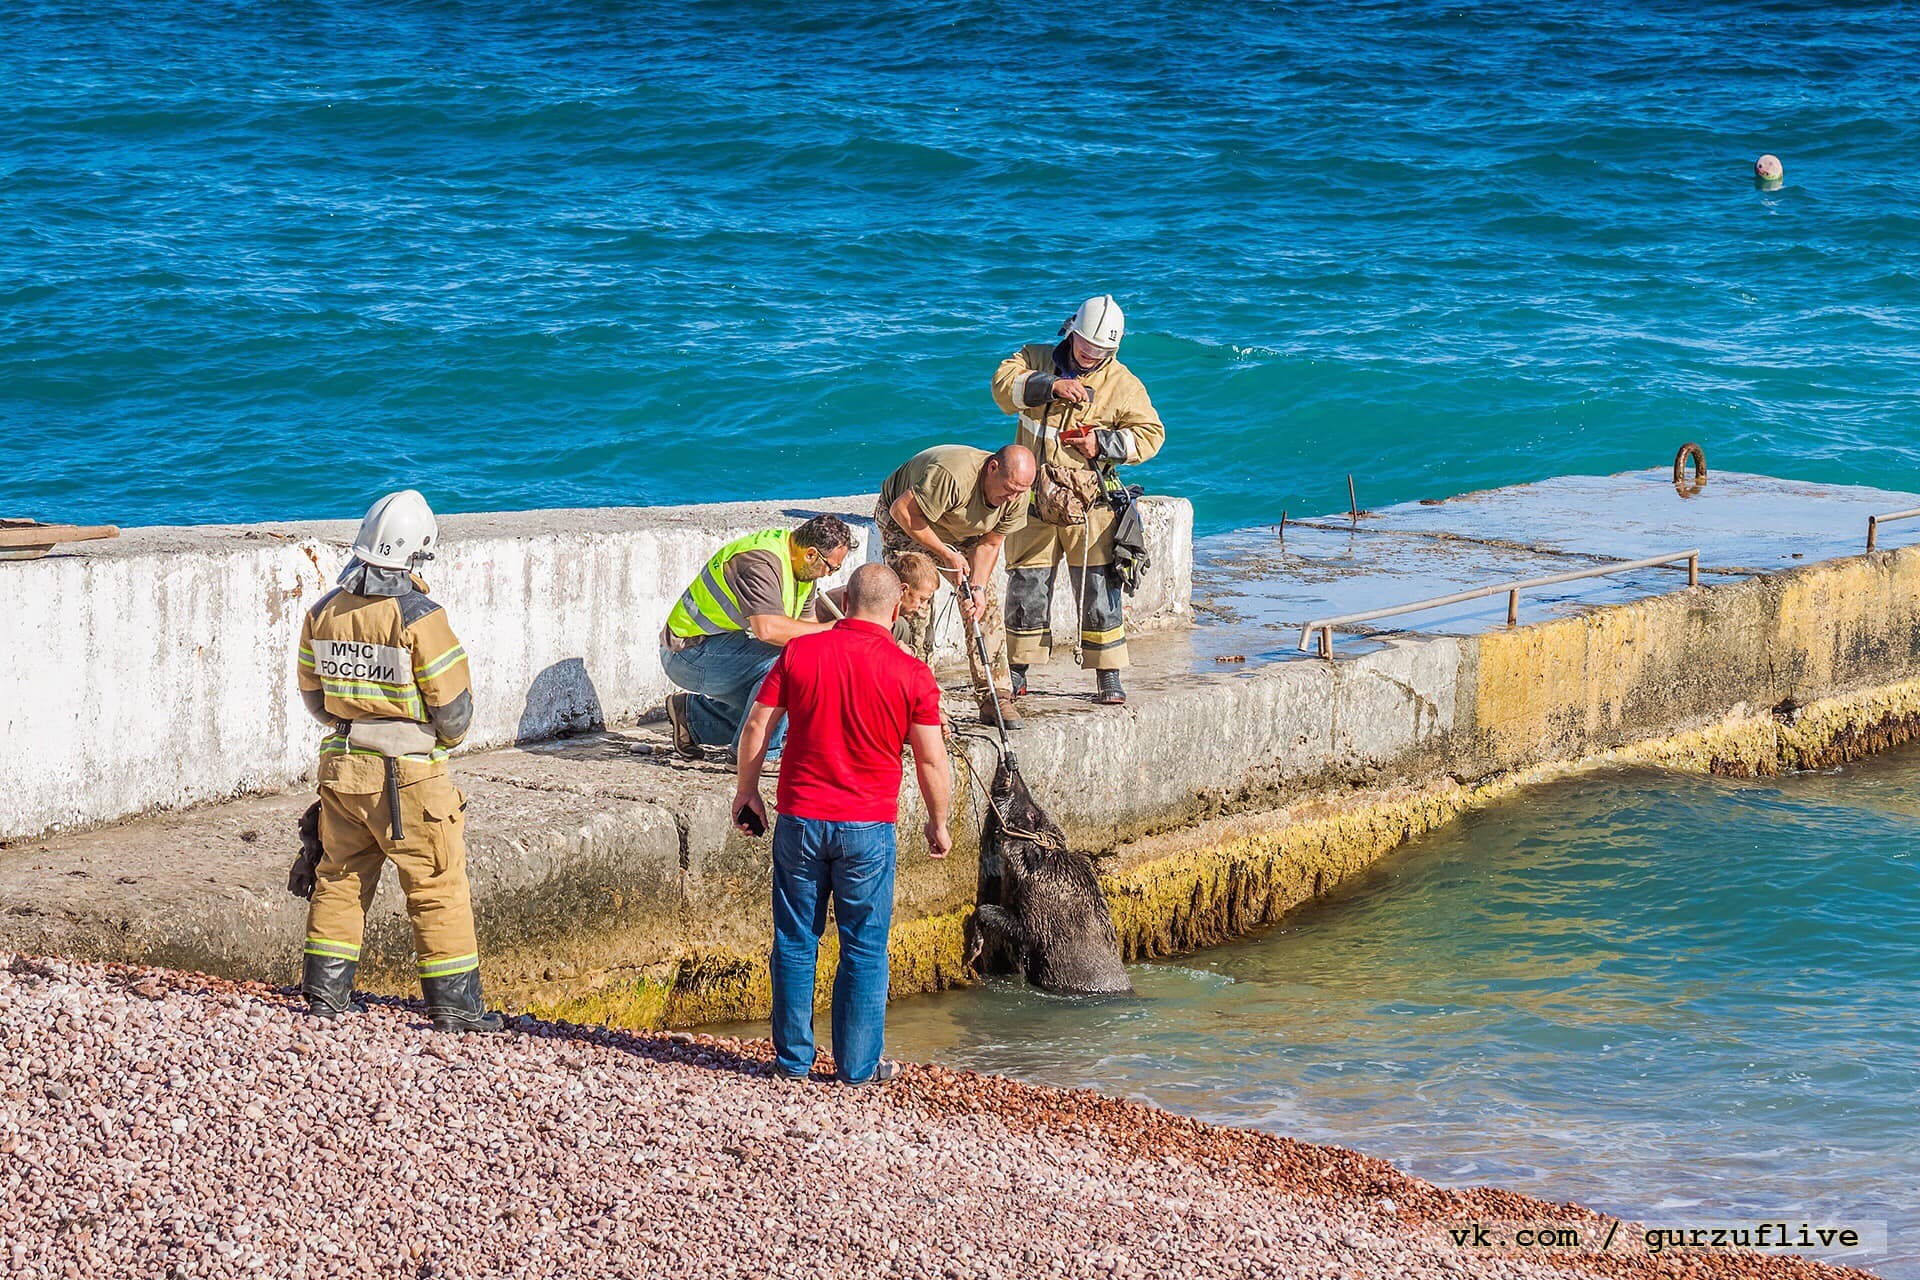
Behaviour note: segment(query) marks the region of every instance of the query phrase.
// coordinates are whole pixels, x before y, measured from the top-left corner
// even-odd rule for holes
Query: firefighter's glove
[[[1128,436],[1118,429],[1096,428],[1092,433],[1098,446],[1097,460],[1123,464],[1129,461],[1129,449]]]
[[[289,871],[288,890],[293,896],[310,900],[316,884],[317,867],[323,853],[319,833],[320,802],[315,801],[302,815],[298,823],[301,848]]]

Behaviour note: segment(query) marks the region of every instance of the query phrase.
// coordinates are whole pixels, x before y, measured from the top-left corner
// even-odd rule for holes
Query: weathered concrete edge
[[[1261,809],[1261,800],[1290,802],[1223,836],[1204,823],[1171,853],[1123,852],[1121,869],[1105,877],[1125,949],[1133,959],[1170,954],[1240,936],[1339,884],[1394,849],[1469,810],[1537,782],[1607,763],[1635,763],[1745,775],[1828,765],[1914,740],[1920,723],[1920,548],[1798,567],[1788,573],[1693,589],[1477,638],[1409,643],[1352,662],[1281,669],[1280,675],[1332,677],[1304,710],[1324,709],[1332,751],[1304,770],[1298,757],[1263,773],[1243,759],[1237,788],[1180,807],[1180,821]],[[657,1016],[675,1026],[715,1016],[714,986],[702,976],[723,970],[736,997],[723,1016],[746,1018],[763,1014],[764,958],[702,956],[690,982],[674,970],[653,975]],[[938,988],[964,978],[964,908],[922,928],[903,920],[894,995]],[[1303,710],[1296,679],[1269,682],[1294,689],[1270,708],[1282,724]],[[621,1018],[616,979],[593,997],[602,1016]],[[1070,812],[1062,820],[1084,845],[1100,824]],[[1135,821],[1107,827],[1135,837],[1178,826]],[[1095,738],[1080,755],[1097,762],[1103,744]],[[1236,700],[1241,711],[1264,706],[1268,697]]]
[[[1244,936],[1279,922],[1288,912],[1337,890],[1398,849],[1475,810],[1499,803],[1526,788],[1600,769],[1632,765],[1740,777],[1831,767],[1920,739],[1920,680],[1817,701],[1785,720],[1769,712],[1736,714],[1719,723],[1563,761],[1508,770],[1468,784],[1447,777],[1419,786],[1327,790],[1275,811],[1213,819],[1171,841],[1163,837],[1142,842],[1152,853],[1121,850],[1122,867],[1103,876],[1124,956],[1130,961],[1170,957]],[[598,988],[584,993],[556,988],[525,993],[524,1008],[541,1016],[636,1027],[682,1026],[765,1017],[771,993],[764,956],[702,953],[637,976],[609,974]],[[964,959],[970,908],[897,925],[891,944],[892,998],[943,990],[972,980]],[[822,943],[819,998],[825,1001],[837,948],[831,934]]]
[[[1272,825],[1250,827],[1245,817],[1220,820],[1185,835],[1178,848],[1145,856],[1104,878],[1125,955],[1130,961],[1173,955],[1236,938],[1275,923],[1289,911],[1339,888],[1394,851],[1477,809],[1499,803],[1530,787],[1603,769],[1634,766],[1730,777],[1771,776],[1796,770],[1829,768],[1920,740],[1920,679],[1826,699],[1788,713],[1740,711],[1717,723],[1580,757],[1505,771],[1469,784],[1446,777],[1423,786],[1315,797],[1287,808]]]
[[[296,696],[292,659],[302,612],[328,590],[345,559],[355,524],[330,520],[263,525],[135,528],[111,542],[81,545],[38,560],[0,566],[0,742],[32,745],[0,753],[0,840],[25,838],[276,790],[311,775],[315,727]],[[607,724],[628,723],[660,706],[669,687],[657,659],[657,635],[678,594],[722,540],[826,511],[845,515],[855,527],[858,560],[878,555],[869,539],[871,495],[798,501],[449,515],[442,519],[443,547],[428,576],[472,658],[476,704],[469,751]],[[1152,565],[1127,610],[1136,633],[1186,622],[1191,592],[1192,508],[1183,498],[1148,497],[1140,504]],[[936,635],[936,661],[964,662],[960,623],[949,608]],[[1063,584],[1054,592],[1055,633],[1069,635],[1075,605]]]

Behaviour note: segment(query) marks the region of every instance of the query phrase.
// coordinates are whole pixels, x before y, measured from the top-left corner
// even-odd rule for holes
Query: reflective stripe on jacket
[[[448,749],[466,737],[472,718],[472,687],[465,650],[441,607],[417,589],[403,595],[362,595],[336,588],[308,611],[300,627],[300,692],[310,711],[327,723],[407,720],[418,723],[435,747],[403,755],[403,784],[422,774],[444,772]],[[338,789],[375,789],[385,777],[380,753],[336,730],[321,741],[321,781]]]
[[[1115,455],[1102,460],[1109,463],[1136,464],[1152,459],[1165,441],[1165,429],[1141,381],[1115,357],[1079,379],[1092,398],[1086,409],[1051,399],[1048,393],[1056,376],[1064,376],[1055,361],[1056,346],[1038,343],[1025,346],[1000,364],[991,383],[993,397],[1003,412],[1020,418],[1015,442],[1030,448],[1041,463],[1054,463],[1073,469],[1093,468],[1096,464],[1061,442],[1061,433],[1086,429],[1108,433],[1116,446]]]
[[[466,653],[440,606],[418,590],[399,596],[362,596],[337,588],[322,599],[303,619],[297,666],[299,689],[318,703],[313,709],[330,721],[381,719],[411,720],[430,727],[443,747],[455,746],[465,735],[471,718],[471,683]]]
[[[774,528],[758,531],[725,544],[711,558],[681,596],[668,617],[668,627],[672,634],[686,639],[748,630],[748,618],[727,578],[725,571],[729,561],[744,553],[760,551],[771,552],[780,569],[783,603],[787,617],[799,619],[812,592],[812,583],[800,582],[795,575],[789,550],[789,529]]]

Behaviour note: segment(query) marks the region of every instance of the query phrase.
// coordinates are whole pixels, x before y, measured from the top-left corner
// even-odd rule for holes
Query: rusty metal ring
[[[1682,445],[1676,454],[1673,466],[1673,480],[1677,485],[1683,481],[1686,463],[1690,456],[1694,464],[1694,484],[1698,485],[1706,481],[1708,473],[1703,450],[1697,443],[1687,442]]]

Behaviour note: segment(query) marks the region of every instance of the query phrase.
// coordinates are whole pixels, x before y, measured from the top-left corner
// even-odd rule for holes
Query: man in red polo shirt
[[[882,1059],[902,746],[910,743],[928,818],[925,831],[930,857],[945,858],[949,850],[950,765],[942,736],[938,688],[927,665],[899,648],[890,632],[902,595],[900,579],[885,564],[872,563],[855,570],[845,592],[847,617],[828,630],[791,639],[768,674],[742,730],[733,812],[743,831],[764,832],[766,811],[758,788],[772,724],[783,709],[789,726],[777,784],[778,819],[773,840],[772,1032],[778,1074],[803,1080],[814,1066],[813,1007],[818,946],[831,900],[841,945],[832,998],[832,1046],[839,1079],[852,1085],[892,1078],[895,1065]]]

